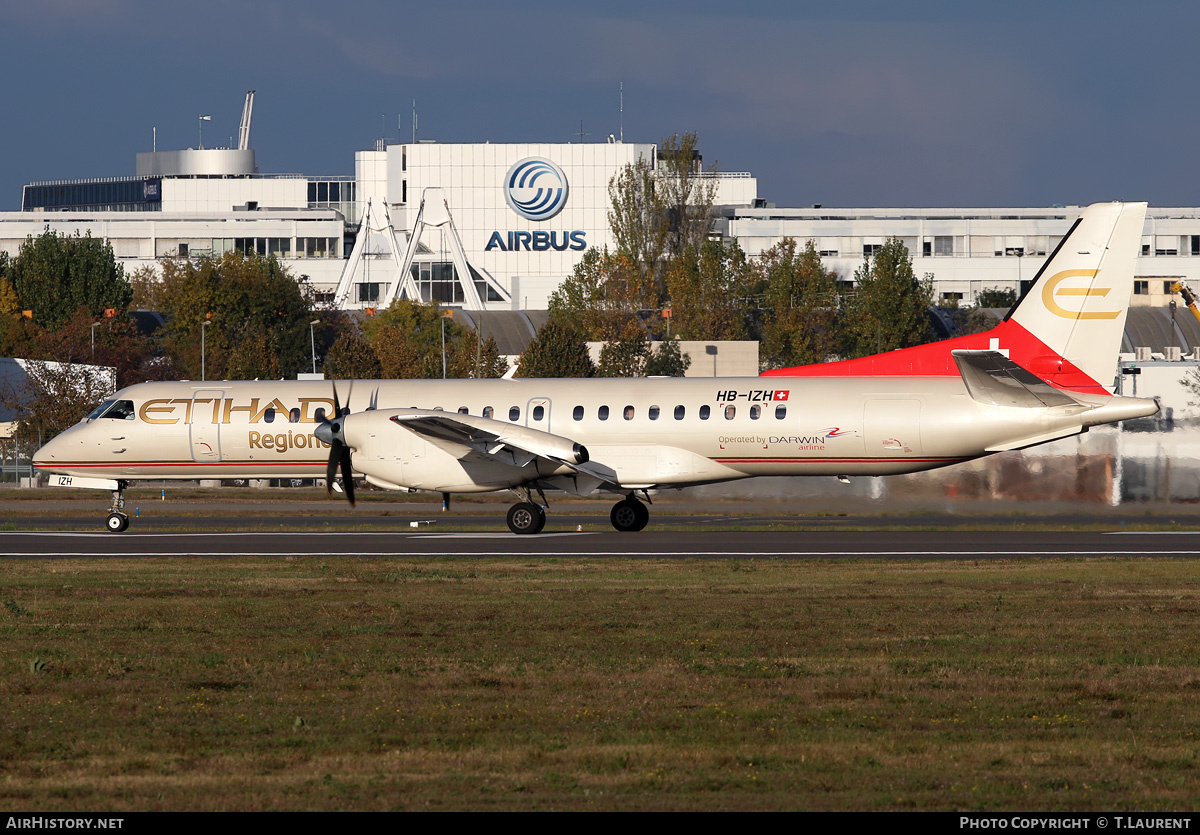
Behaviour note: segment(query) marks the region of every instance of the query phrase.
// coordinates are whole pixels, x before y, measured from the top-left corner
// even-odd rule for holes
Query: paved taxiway
[[[773,531],[647,531],[636,534],[605,532],[550,532],[535,536],[518,536],[505,532],[362,532],[129,532],[117,535],[101,531],[0,532],[0,554],[12,558],[157,557],[219,558],[248,556],[455,557],[659,558],[866,559],[1000,559],[1053,557],[1200,557],[1200,532],[852,531],[781,532]]]

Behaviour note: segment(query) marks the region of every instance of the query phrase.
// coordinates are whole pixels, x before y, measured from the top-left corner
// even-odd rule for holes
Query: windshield
[[[88,420],[99,418],[106,419],[135,420],[135,410],[133,402],[129,400],[107,400],[89,414]]]
[[[99,405],[87,415],[86,420],[92,420],[99,417],[103,412],[113,405],[114,401],[112,400],[106,400]]]

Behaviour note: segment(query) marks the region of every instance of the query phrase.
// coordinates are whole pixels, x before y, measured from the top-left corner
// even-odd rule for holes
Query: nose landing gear
[[[129,517],[123,512],[124,504],[123,490],[128,486],[128,482],[118,481],[116,490],[112,491],[112,503],[109,514],[106,520],[106,527],[108,531],[115,533],[125,532],[129,525]]]

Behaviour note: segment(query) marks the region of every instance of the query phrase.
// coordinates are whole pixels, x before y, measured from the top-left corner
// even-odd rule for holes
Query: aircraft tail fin
[[[1014,331],[1013,336],[1028,344],[1018,361],[1031,372],[1064,387],[1112,387],[1133,284],[1147,204],[1143,203],[1111,203],[1088,206],[1042,267],[1029,290],[1009,314],[1000,329]]]
[[[1107,203],[1088,206],[1041,268],[1031,286],[1002,323],[988,331],[855,359],[765,371],[762,376],[945,376],[961,374],[961,364],[954,355],[957,350],[997,352],[1053,387],[1095,394],[1112,393],[1147,205],[1143,203]]]

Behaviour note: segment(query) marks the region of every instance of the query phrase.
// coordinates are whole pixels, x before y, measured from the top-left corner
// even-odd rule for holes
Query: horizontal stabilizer
[[[1002,407],[1030,408],[1079,405],[1077,401],[1062,390],[1055,388],[997,351],[960,349],[951,352],[971,397],[976,401]]]

